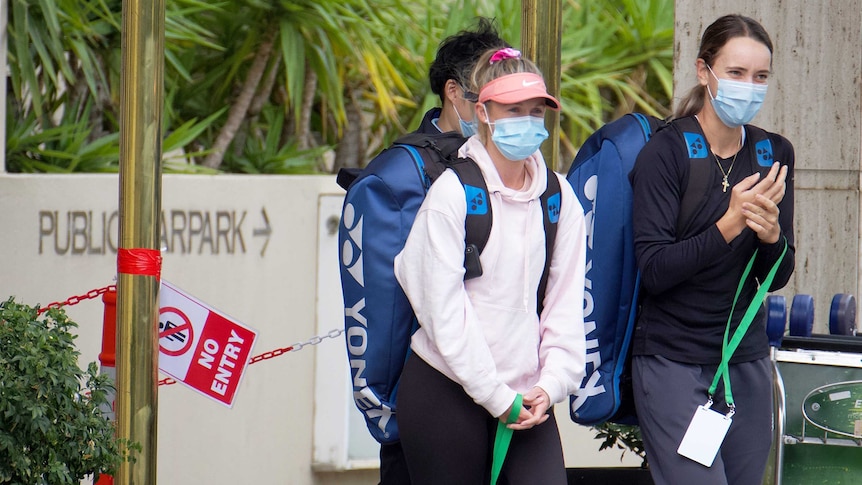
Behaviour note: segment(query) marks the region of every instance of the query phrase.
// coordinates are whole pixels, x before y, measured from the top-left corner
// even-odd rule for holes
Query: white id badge
[[[731,424],[732,420],[730,416],[726,416],[711,409],[707,406],[701,405],[697,409],[677,450],[679,454],[695,461],[707,467],[711,467]]]

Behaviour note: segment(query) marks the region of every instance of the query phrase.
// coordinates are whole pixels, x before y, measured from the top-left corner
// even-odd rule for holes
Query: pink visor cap
[[[560,107],[559,102],[552,96],[548,94],[543,78],[539,74],[525,72],[505,75],[491,81],[480,90],[478,102],[483,103],[490,100],[503,104],[512,104],[536,98],[544,98],[546,103],[552,110],[559,111]]]

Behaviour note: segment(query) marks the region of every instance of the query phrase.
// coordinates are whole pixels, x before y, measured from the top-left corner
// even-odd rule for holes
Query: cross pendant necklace
[[[741,149],[741,145],[742,141],[740,137],[740,140],[737,151],[734,155],[731,163],[728,170],[725,172],[717,156],[714,151],[712,152],[715,160],[723,176],[722,184],[722,192],[725,193],[730,185],[728,179],[729,176],[734,167],[735,162],[738,154]]]

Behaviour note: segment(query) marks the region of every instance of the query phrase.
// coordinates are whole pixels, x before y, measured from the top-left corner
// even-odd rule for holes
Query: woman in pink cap
[[[515,49],[489,50],[478,62],[472,76],[472,91],[480,93],[475,110],[480,129],[461,148],[458,155],[474,160],[485,178],[493,221],[490,235],[480,257],[482,276],[464,281],[465,220],[468,210],[465,189],[452,170],[441,175],[428,192],[404,248],[395,261],[395,274],[409,299],[420,326],[410,341],[412,351],[402,374],[397,404],[401,439],[413,484],[482,484],[497,481],[513,485],[529,483],[566,484],[566,476],[560,437],[551,407],[575,391],[584,375],[586,349],[583,315],[586,234],[583,211],[569,184],[546,167],[539,147],[549,135],[543,124],[546,109],[559,110],[559,102],[549,94],[538,68]],[[547,215],[557,228],[551,253],[547,255],[544,212],[540,197],[548,186],[548,177],[556,177],[561,187],[559,201]],[[544,275],[548,281],[543,293],[539,287]],[[546,257],[551,258],[546,274]]]

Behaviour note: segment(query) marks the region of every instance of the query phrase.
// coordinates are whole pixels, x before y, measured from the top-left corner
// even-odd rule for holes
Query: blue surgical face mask
[[[531,116],[521,116],[523,117],[503,118],[487,124],[493,125],[492,140],[500,152],[508,159],[514,161],[524,160],[539,149],[543,141],[547,139],[549,135],[545,127],[543,118]]]
[[[478,123],[474,119],[471,121],[465,121],[461,116],[454,104],[453,103],[453,108],[457,115],[459,119],[459,123],[461,132],[464,137],[469,137],[473,135],[477,132]]]
[[[748,123],[755,117],[761,107],[767,91],[767,85],[750,83],[718,78],[709,66],[707,67],[718,82],[717,94],[713,97],[711,90],[707,86],[713,108],[722,122],[729,127],[735,128]]]

